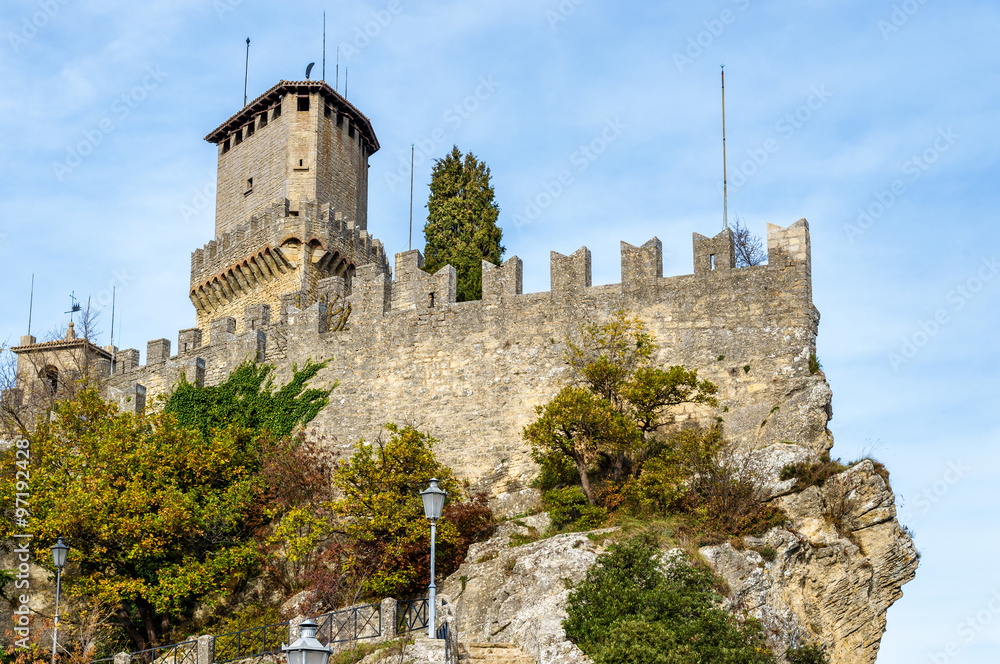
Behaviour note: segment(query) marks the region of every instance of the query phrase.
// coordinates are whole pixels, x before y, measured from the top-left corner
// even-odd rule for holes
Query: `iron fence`
[[[381,635],[381,604],[371,604],[341,610],[321,615],[315,619],[318,626],[316,636],[323,643],[335,644],[355,640],[374,638]]]
[[[130,664],[226,664],[230,662],[280,653],[282,645],[292,642],[290,624],[286,621],[215,636],[212,641],[211,661],[199,663],[197,641],[191,641],[129,653]],[[348,608],[320,615],[314,620],[318,623],[317,638],[322,642],[332,644],[379,637],[382,633],[382,620],[381,603]],[[424,598],[398,602],[396,615],[397,633],[403,633],[426,628],[428,623],[428,599]],[[115,657],[96,659],[90,664],[113,664]]]
[[[198,664],[197,641],[192,640],[186,642],[139,651],[130,653],[130,664],[140,663],[145,664]]]
[[[445,661],[446,663],[450,661],[449,625],[449,623],[445,622],[436,631],[435,635],[437,639],[443,639],[445,642]]]
[[[213,640],[213,663],[223,663],[280,652],[282,643],[289,643],[289,621],[277,623],[216,636]]]
[[[426,629],[428,622],[428,598],[407,600],[397,602],[397,633],[401,634],[421,629]]]

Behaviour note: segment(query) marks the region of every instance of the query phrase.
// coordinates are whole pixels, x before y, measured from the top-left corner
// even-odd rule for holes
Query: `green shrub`
[[[811,353],[808,362],[808,367],[810,374],[815,374],[821,370],[822,366],[815,353]]]
[[[599,527],[607,517],[607,510],[602,507],[589,505],[585,494],[580,486],[570,486],[556,489],[551,489],[543,493],[543,506],[549,513],[553,530],[571,529],[578,530],[591,530]]]
[[[789,664],[829,664],[829,659],[825,651],[825,647],[821,645],[805,645],[795,648],[787,648],[786,654]]]
[[[827,455],[824,459],[814,463],[799,462],[794,464],[790,464],[783,467],[780,476],[781,480],[797,478],[799,491],[812,486],[823,486],[830,477],[847,470],[847,466],[841,463],[839,459],[831,461]]]
[[[682,556],[676,556],[661,570],[660,553],[648,540],[636,538],[610,548],[588,572],[586,579],[570,594],[567,605],[568,617],[563,623],[567,636],[598,664],[613,664],[638,662],[658,664],[698,664],[702,662],[717,664],[774,664],[773,655],[765,644],[759,623],[750,619],[742,623],[716,606],[720,598],[713,589],[713,577],[710,571],[690,565]]]

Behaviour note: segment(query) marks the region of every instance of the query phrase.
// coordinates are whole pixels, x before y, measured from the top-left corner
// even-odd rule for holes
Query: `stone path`
[[[459,662],[463,664],[537,664],[535,659],[522,651],[515,644],[497,643],[461,643],[459,647]]]

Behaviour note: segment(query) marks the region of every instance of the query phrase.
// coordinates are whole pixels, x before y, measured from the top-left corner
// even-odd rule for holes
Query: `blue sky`
[[[369,227],[391,254],[407,248],[409,150],[417,145],[415,247],[419,247],[431,162],[455,144],[487,161],[492,170],[508,254],[524,259],[525,292],[548,290],[549,252],[591,248],[595,284],[619,281],[619,240],[639,245],[655,235],[663,241],[666,275],[691,273],[691,232],[714,235],[722,224],[719,65],[726,64],[730,211],[762,235],[767,222],[785,225],[805,216],[812,228],[814,300],[822,314],[818,353],[834,391],[834,454],[849,460],[869,451],[889,466],[904,516],[924,557],[917,578],[890,612],[879,662],[987,662],[1000,647],[1000,575],[996,510],[1000,493],[997,411],[998,243],[997,204],[1000,5],[994,2],[919,0],[664,3],[532,0],[330,2],[6,0],[0,8],[0,267],[0,341],[15,342],[26,331],[30,277],[35,273],[34,334],[65,324],[70,292],[105,305],[117,287],[124,347],[137,347],[195,324],[187,295],[190,252],[213,238],[215,149],[201,138],[242,106],[245,37],[251,37],[249,85],[251,99],[281,79],[299,79],[311,60],[321,69],[321,15],[327,9],[327,80],[333,81],[336,46],[340,45],[341,91],[372,120],[383,149],[371,158]]]

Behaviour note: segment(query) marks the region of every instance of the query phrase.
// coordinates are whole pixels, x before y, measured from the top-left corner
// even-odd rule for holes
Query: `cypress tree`
[[[457,270],[457,301],[479,300],[482,296],[482,259],[499,266],[505,248],[500,245],[502,231],[497,225],[499,208],[494,199],[494,191],[490,181],[490,169],[471,153],[463,155],[456,145],[446,157],[435,160],[430,186],[427,221],[424,228],[425,242],[425,270],[432,273],[449,263]]]

